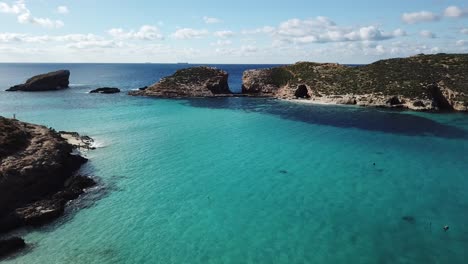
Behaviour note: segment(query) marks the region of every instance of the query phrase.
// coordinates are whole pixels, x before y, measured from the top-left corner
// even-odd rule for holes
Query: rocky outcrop
[[[11,237],[11,238],[0,240],[0,259],[6,256],[14,253],[22,249],[26,246],[24,240],[18,237]]]
[[[133,95],[169,98],[203,97],[221,96],[230,95],[231,93],[228,84],[228,74],[224,71],[215,68],[200,66],[202,67],[196,67],[178,70],[174,75],[161,79],[161,81],[143,90],[132,91],[128,94]]]
[[[468,54],[438,54],[436,55],[420,55],[408,58],[383,60],[364,66],[354,67],[330,63],[320,63],[300,62],[292,65],[268,69],[248,70],[244,72],[242,89],[243,93],[255,96],[265,96],[283,99],[299,99],[322,103],[398,108],[404,108],[416,110],[455,111],[468,111]]]
[[[7,91],[26,91],[30,92],[41,91],[50,91],[63,89],[69,87],[69,83],[70,71],[66,70],[60,70],[58,71],[52,72],[35,76],[27,80],[25,84],[16,85],[8,89]]]
[[[107,94],[111,94],[120,93],[121,92],[119,88],[105,87],[101,88],[98,88],[91,91],[89,92],[92,93],[96,93]]]
[[[72,177],[73,173],[88,160],[80,156],[73,154],[74,146],[70,144],[60,134],[49,128],[0,117],[0,233],[9,231],[15,228],[27,225],[37,226],[48,222],[62,215],[67,201],[77,198],[87,188],[94,184],[94,180],[79,176]]]

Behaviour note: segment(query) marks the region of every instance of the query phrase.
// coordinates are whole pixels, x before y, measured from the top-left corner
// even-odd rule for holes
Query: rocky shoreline
[[[60,134],[52,129],[11,119],[0,117],[0,234],[6,234],[20,227],[29,226],[37,227],[48,223],[63,215],[65,207],[68,201],[78,198],[86,189],[95,185],[95,181],[90,178],[74,174],[88,159],[73,153],[77,146],[73,146],[73,142],[82,142],[84,146],[92,141],[86,137],[81,137],[77,134],[72,134],[73,141],[71,145],[62,135],[72,135],[64,133]],[[12,245],[16,245],[17,249],[24,247],[17,240],[0,240],[0,253],[5,252],[10,253],[14,252]]]
[[[468,112],[468,77],[465,72],[468,72],[468,55],[462,54],[438,54],[436,55],[422,55],[401,59],[392,59],[379,61],[372,64],[356,67],[330,63],[320,63],[302,62],[292,65],[260,70],[249,70],[244,72],[242,92],[246,94],[265,96],[273,98],[291,100],[299,99],[304,101],[328,104],[340,104],[376,107],[406,109],[418,111],[457,111]]]
[[[221,70],[208,67],[197,67],[180,70],[174,74],[147,88],[129,92],[129,95],[168,98],[225,97],[261,97],[290,100],[302,100],[307,102],[325,104],[338,104],[385,108],[406,109],[418,111],[439,111],[450,112],[455,111],[468,112],[468,54],[437,54],[435,55],[420,55],[407,58],[402,58],[383,60],[367,65],[357,67],[342,65],[334,63],[323,63],[301,62],[292,65],[263,69],[256,69],[248,70],[243,73],[241,94],[234,94],[230,92],[227,84],[228,74]]]

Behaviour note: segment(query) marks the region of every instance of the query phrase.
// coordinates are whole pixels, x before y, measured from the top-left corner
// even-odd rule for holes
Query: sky
[[[468,0],[401,0],[385,1],[355,0],[349,1],[325,0],[290,0],[286,1],[242,0],[229,1],[211,0],[188,1],[174,0],[167,1],[153,0],[78,0],[0,0],[0,62],[49,62],[174,63],[179,62],[225,64],[281,64],[302,61],[350,63],[369,63],[380,59],[411,56],[422,53],[468,53]]]

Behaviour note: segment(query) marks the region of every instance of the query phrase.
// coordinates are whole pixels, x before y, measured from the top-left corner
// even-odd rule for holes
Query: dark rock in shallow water
[[[413,216],[403,216],[402,219],[403,220],[409,223],[415,223],[416,220],[415,219]]]
[[[28,91],[32,92],[37,91],[50,91],[63,89],[69,87],[69,83],[70,71],[66,70],[57,71],[48,73],[35,76],[27,80],[25,84],[16,85],[8,89],[7,91]]]
[[[121,92],[119,88],[104,87],[102,88],[98,88],[94,90],[90,91],[90,93],[95,93],[110,94],[119,93]]]
[[[60,134],[46,127],[25,123],[15,120],[0,117],[0,131],[5,132],[0,134],[0,233],[9,231],[15,228],[27,225],[39,225],[54,219],[62,214],[67,201],[78,197],[86,187],[90,185],[90,180],[86,179],[71,177],[88,159],[72,154],[73,148]]]
[[[18,251],[24,248],[25,248],[26,245],[23,239],[18,237],[12,237],[4,240],[0,240],[0,258],[5,257]]]
[[[284,174],[288,174],[288,171],[286,170],[280,170],[279,173]]]
[[[148,87],[149,86],[145,86],[140,88],[137,90],[143,91],[147,89]]]

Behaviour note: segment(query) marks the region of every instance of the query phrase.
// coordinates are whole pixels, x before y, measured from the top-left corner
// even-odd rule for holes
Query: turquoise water
[[[91,161],[80,172],[100,178],[100,187],[81,200],[71,203],[66,217],[43,229],[20,231],[32,245],[26,253],[3,262],[8,263],[465,263],[468,258],[468,115],[392,112],[373,109],[298,104],[264,99],[235,98],[223,99],[167,100],[129,97],[125,95],[90,95],[86,84],[63,91],[37,94],[0,92],[0,115],[11,116],[14,112],[22,120],[89,135],[96,139],[100,148],[87,154]],[[402,220],[406,216],[414,217],[414,222]],[[447,233],[441,229],[446,225],[451,227]]]

